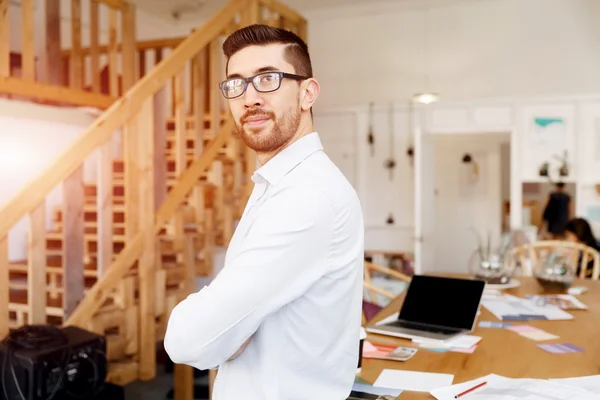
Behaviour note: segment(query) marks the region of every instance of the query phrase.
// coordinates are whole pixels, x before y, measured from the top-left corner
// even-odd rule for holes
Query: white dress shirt
[[[306,399],[343,400],[349,395],[357,369],[361,316],[364,249],[364,228],[361,207],[355,191],[344,176],[324,152],[317,132],[313,132],[290,145],[257,170],[252,177],[255,186],[227,251],[224,268],[210,285],[191,295],[174,308],[170,317],[164,343],[166,351],[175,363],[188,364],[199,369],[219,368],[213,392],[213,400],[295,400]],[[228,360],[250,337],[250,343],[236,359]]]

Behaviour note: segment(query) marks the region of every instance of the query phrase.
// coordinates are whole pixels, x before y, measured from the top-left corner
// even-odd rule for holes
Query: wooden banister
[[[124,9],[129,4],[124,0],[92,0],[93,3],[102,3],[113,9],[120,10]]]
[[[187,37],[177,37],[175,38],[155,39],[149,40],[137,41],[135,44],[135,49],[139,51],[144,50],[149,50],[169,48],[175,48],[184,41]],[[109,52],[109,45],[98,45],[96,49],[99,54],[104,54]],[[94,47],[89,47],[81,48],[81,54],[85,56],[91,55]],[[65,49],[60,52],[63,57],[72,55],[72,49]],[[123,51],[123,46],[120,42],[115,48],[119,52]]]
[[[53,188],[75,171],[94,150],[105,143],[109,139],[111,134],[120,128],[137,114],[144,100],[156,93],[167,81],[179,71],[183,63],[191,59],[215,37],[221,32],[228,23],[243,7],[245,0],[233,0],[227,4],[206,23],[189,36],[173,53],[134,85],[131,90],[118,100],[86,130],[86,132],[69,147],[61,153],[49,167],[26,185],[0,209],[0,237],[5,236],[12,227],[23,217],[44,200]]]
[[[117,98],[97,93],[89,92],[79,89],[71,89],[66,87],[36,82],[28,81],[12,77],[4,77],[0,76],[0,93],[8,93],[42,101],[52,101],[80,106],[97,107],[95,108],[106,109],[115,102]]]
[[[122,278],[126,275],[133,264],[139,257],[144,247],[144,243],[148,234],[157,235],[161,228],[174,214],[178,207],[194,187],[200,176],[209,169],[215,157],[228,140],[234,129],[234,124],[232,120],[228,120],[221,128],[218,135],[205,150],[203,157],[196,159],[188,169],[184,172],[176,186],[169,192],[165,201],[158,210],[155,216],[154,224],[139,231],[127,246],[121,251],[100,282],[91,289],[75,311],[65,323],[65,325],[75,325],[82,324],[87,316],[88,319],[102,304],[103,292],[117,286]]]

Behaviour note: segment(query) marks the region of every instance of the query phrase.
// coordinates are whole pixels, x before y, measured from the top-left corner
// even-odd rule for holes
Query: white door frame
[[[516,206],[522,204],[522,189],[521,184],[522,180],[519,163],[520,156],[516,128],[512,126],[499,127],[495,126],[474,125],[461,127],[440,128],[424,130],[419,122],[420,118],[416,116],[413,133],[415,144],[422,143],[422,135],[465,134],[510,133],[510,202],[511,206],[510,215],[510,229],[516,229],[522,226],[522,206]],[[415,262],[414,269],[416,274],[426,273],[423,267],[424,251],[429,251],[426,241],[430,239],[424,233],[423,218],[423,196],[427,194],[423,191],[422,176],[422,156],[420,146],[415,146],[415,199],[414,210],[415,214],[414,249]]]

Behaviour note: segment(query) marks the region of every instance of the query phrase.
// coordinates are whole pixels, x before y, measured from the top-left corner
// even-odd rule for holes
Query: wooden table
[[[360,377],[368,382],[373,383],[383,369],[395,369],[453,374],[455,384],[493,373],[512,378],[550,378],[569,377],[600,374],[600,281],[576,280],[572,286],[585,286],[590,290],[577,297],[590,308],[586,310],[568,310],[576,319],[565,321],[531,321],[518,323],[531,325],[560,336],[560,339],[540,342],[533,341],[507,329],[483,328],[476,327],[473,334],[483,337],[473,354],[450,352],[442,353],[421,349],[409,360],[405,362],[368,359],[363,359]],[[561,343],[568,342],[585,349],[584,353],[551,354],[537,347],[538,343]],[[530,294],[541,294],[542,289],[534,278],[519,278],[521,286],[504,292],[521,297]],[[408,347],[416,347],[410,340],[369,333],[367,340],[376,343],[385,343]],[[369,323],[372,324],[398,311],[403,300],[403,295],[395,299]],[[426,393],[403,392],[399,399],[435,399]],[[483,305],[478,321],[499,321]]]

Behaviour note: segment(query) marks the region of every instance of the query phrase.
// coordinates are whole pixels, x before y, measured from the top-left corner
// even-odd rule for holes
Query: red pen
[[[483,382],[469,389],[454,396],[455,399],[457,399],[487,384],[487,382]]]

